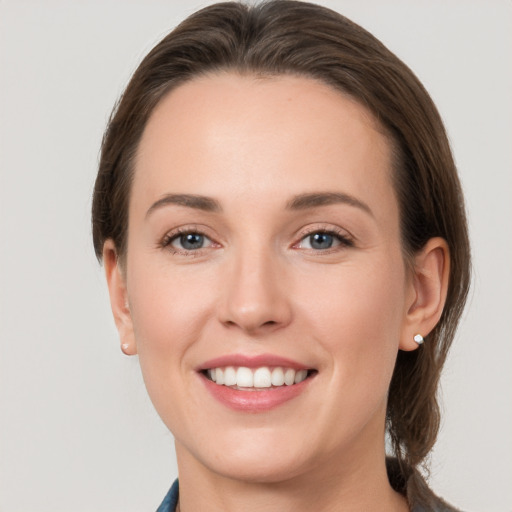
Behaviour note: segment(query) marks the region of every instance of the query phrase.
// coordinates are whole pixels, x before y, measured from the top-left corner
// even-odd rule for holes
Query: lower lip
[[[219,402],[233,410],[255,413],[267,411],[276,408],[303,393],[313,377],[309,377],[300,383],[289,386],[283,386],[272,388],[268,388],[257,391],[250,391],[236,390],[224,385],[219,385],[208,379],[204,375],[200,375],[207,389]]]

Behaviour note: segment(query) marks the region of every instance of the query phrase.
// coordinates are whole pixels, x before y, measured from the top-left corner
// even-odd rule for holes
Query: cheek
[[[169,267],[152,265],[150,261],[143,265],[133,265],[134,271],[129,277],[129,286],[130,306],[139,360],[146,385],[153,400],[173,387],[173,383],[182,377],[181,370],[186,371],[184,366],[187,362],[186,355],[190,348],[200,337],[207,320],[211,315],[213,299],[208,294],[211,287],[206,284],[204,279],[195,279],[189,274],[174,270],[171,274]]]
[[[181,268],[174,268],[163,258],[141,258],[141,261],[134,261],[128,276],[128,291],[138,348],[145,350],[163,351],[179,349],[180,344],[187,344],[187,338],[193,336],[195,330],[199,330],[202,324],[202,319],[207,311],[208,292],[211,288],[207,282],[208,275],[203,272],[191,272],[185,267]]]
[[[310,331],[326,353],[336,375],[343,380],[344,389],[360,389],[354,396],[361,393],[386,395],[396,358],[404,315],[404,295],[405,285],[403,268],[391,261],[381,260],[368,265],[352,265],[317,275],[295,295],[302,298],[303,307],[299,315],[304,323],[303,328]]]
[[[193,372],[190,356],[205,330],[205,325],[211,312],[212,299],[207,293],[210,287],[203,287],[203,280],[180,277],[180,272],[174,271],[170,276],[170,270],[163,268],[156,268],[146,265],[143,271],[133,276],[132,287],[128,290],[131,297],[132,318],[140,367],[149,397],[162,420],[177,438],[186,438],[188,426],[197,423],[194,411],[201,410],[201,405],[192,391]]]

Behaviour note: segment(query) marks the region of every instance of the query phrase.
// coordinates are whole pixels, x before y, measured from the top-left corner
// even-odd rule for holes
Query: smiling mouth
[[[255,368],[228,366],[226,367],[219,367],[202,370],[202,374],[209,380],[220,386],[230,387],[232,389],[243,391],[262,391],[274,388],[279,388],[296,385],[313,376],[318,371],[310,369],[302,369],[296,370],[292,368],[282,367],[272,367],[264,366]]]

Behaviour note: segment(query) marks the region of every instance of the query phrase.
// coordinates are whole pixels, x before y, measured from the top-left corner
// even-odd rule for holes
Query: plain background
[[[69,1],[4,0],[0,2],[0,413],[0,512],[127,511],[155,510],[176,475],[172,438],[154,412],[145,391],[136,359],[122,356],[109,307],[102,269],[94,259],[90,233],[89,209],[101,137],[112,106],[143,55],[182,18],[210,2],[103,0],[75,2]],[[432,487],[463,510],[487,512],[512,511],[512,358],[511,342],[512,293],[512,94],[512,2],[504,0],[367,1],[333,0],[322,2],[367,27],[412,68],[430,91],[446,123],[466,194],[474,256],[474,282],[470,300],[442,381],[445,414],[441,434],[432,458]]]

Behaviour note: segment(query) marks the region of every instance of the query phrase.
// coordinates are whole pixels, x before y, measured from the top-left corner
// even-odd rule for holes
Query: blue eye
[[[310,246],[314,249],[323,250],[328,249],[332,247],[335,240],[333,234],[318,232],[308,236]]]
[[[172,237],[165,245],[169,245],[174,248],[180,250],[189,251],[193,251],[201,249],[207,246],[211,245],[211,240],[206,236],[196,232],[189,232],[187,233],[179,234]]]
[[[303,249],[311,249],[317,251],[324,251],[341,246],[350,247],[354,245],[351,240],[343,236],[333,232],[323,231],[316,231],[305,236],[299,243],[299,247]]]

